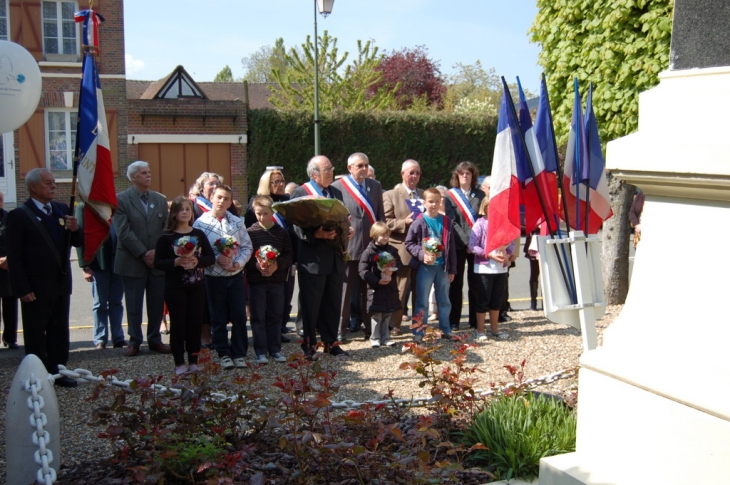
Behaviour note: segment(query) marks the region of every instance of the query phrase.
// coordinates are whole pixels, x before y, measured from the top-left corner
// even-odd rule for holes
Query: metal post
[[[317,19],[318,8],[316,0],[313,1],[314,7],[314,60],[315,64],[314,69],[314,156],[320,155],[320,131],[319,122],[320,124],[319,115],[319,81],[318,48]]]

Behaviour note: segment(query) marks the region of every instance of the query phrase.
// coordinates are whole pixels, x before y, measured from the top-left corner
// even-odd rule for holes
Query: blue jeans
[[[445,264],[433,265],[421,264],[418,269],[416,277],[416,289],[417,295],[415,308],[413,312],[413,316],[421,315],[426,323],[428,316],[428,308],[429,294],[432,286],[434,287],[438,310],[439,329],[445,334],[450,334],[451,332],[449,317],[451,309],[451,303],[449,299],[449,275],[445,270]],[[423,332],[412,331],[417,336],[422,336]]]
[[[246,327],[246,299],[243,275],[240,273],[232,276],[205,276],[206,289],[210,314],[212,343],[219,357],[228,356],[232,358],[246,357],[248,345],[248,339]],[[227,327],[229,321],[232,325],[231,339],[229,343]]]
[[[93,300],[92,313],[94,324],[94,330],[93,341],[95,345],[101,343],[107,344],[109,340],[109,330],[111,330],[111,342],[116,344],[124,341],[124,332],[122,326],[122,322],[124,311],[122,300],[124,292],[123,281],[121,276],[110,271],[100,271],[93,272],[92,293]]]

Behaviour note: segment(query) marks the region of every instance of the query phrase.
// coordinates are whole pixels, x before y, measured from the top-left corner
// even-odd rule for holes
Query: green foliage
[[[349,52],[339,55],[336,38],[330,37],[326,29],[318,41],[319,95],[319,105],[320,113],[335,110],[378,110],[387,109],[395,105],[395,97],[392,91],[380,89],[372,93],[368,93],[371,87],[381,81],[382,75],[376,68],[382,56],[378,54],[378,49],[369,41],[364,44],[358,40],[358,58],[350,64],[346,64]],[[269,87],[273,94],[270,99],[271,103],[278,108],[314,110],[314,101],[315,85],[314,81],[315,49],[311,37],[307,36],[306,40],[299,50],[293,48],[284,54],[287,69],[274,68],[271,73],[278,85]]]
[[[233,74],[229,66],[227,65],[218,73],[217,73],[214,79],[214,82],[234,82]]]
[[[346,160],[350,154],[360,151],[366,153],[376,170],[376,177],[386,190],[401,182],[400,170],[402,162],[410,158],[418,160],[424,173],[420,186],[425,187],[441,184],[448,185],[452,171],[458,162],[468,160],[474,162],[482,174],[490,174],[496,134],[496,118],[476,115],[462,115],[428,111],[420,113],[399,111],[371,112],[338,112],[322,115],[321,130],[321,152],[329,157],[335,167],[335,173],[346,173]],[[313,155],[313,125],[311,112],[302,110],[251,110],[249,114],[250,137],[249,141],[248,188],[255,192],[260,177],[268,165],[282,165],[288,181],[300,183],[308,180],[305,171],[307,162]]]
[[[540,458],[575,451],[576,433],[576,415],[561,400],[541,394],[525,393],[516,393],[511,395],[503,395],[490,402],[487,408],[477,414],[472,423],[465,433],[466,443],[470,445],[482,444],[485,448],[474,452],[469,460],[479,465],[494,467],[494,475],[501,479],[508,479],[516,477],[530,479],[538,474]]]
[[[283,38],[277,38],[274,46],[263,46],[257,51],[247,57],[242,58],[241,62],[243,67],[246,71],[243,77],[250,83],[272,83],[276,82],[272,72],[275,68],[285,77],[289,66],[287,62],[285,48],[283,42]]]
[[[547,78],[558,144],[567,142],[573,103],[573,78],[578,77],[582,93],[587,92],[589,81],[594,84],[593,103],[602,141],[606,142],[636,130],[638,125],[638,94],[658,84],[658,74],[668,66],[674,0],[563,0],[558,2],[551,0],[537,0],[538,13],[530,30],[532,41],[540,44],[542,48],[539,59]]]

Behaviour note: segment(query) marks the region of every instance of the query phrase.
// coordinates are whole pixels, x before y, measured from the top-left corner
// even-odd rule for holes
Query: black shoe
[[[451,330],[453,331],[457,331],[459,330],[459,326],[458,325],[456,326],[451,326]]]
[[[441,338],[443,340],[454,340],[454,336],[452,334],[442,333]]]
[[[502,312],[499,317],[498,320],[499,323],[505,323],[511,321],[512,321],[512,319],[506,312]]]
[[[329,354],[336,357],[338,356],[342,356],[349,357],[349,353],[345,351],[339,346],[332,346],[329,350]]]
[[[313,360],[316,354],[317,353],[315,348],[310,346],[311,347],[305,347],[303,344],[302,348],[304,356],[307,360]]]
[[[57,386],[67,388],[73,388],[78,386],[78,383],[74,380],[69,377],[65,376],[61,376],[60,378],[55,380],[54,385]]]
[[[293,333],[295,332],[295,329],[292,329],[286,326],[284,326],[281,331],[283,335],[284,334]]]
[[[119,342],[113,344],[113,348],[123,348],[127,346],[128,345],[127,341],[123,340]]]
[[[4,346],[10,349],[18,349],[19,347],[19,345],[15,342],[8,342],[4,340],[2,341]]]
[[[286,335],[281,335],[280,342],[283,343],[290,343],[291,341],[291,339],[290,338],[285,336]]]

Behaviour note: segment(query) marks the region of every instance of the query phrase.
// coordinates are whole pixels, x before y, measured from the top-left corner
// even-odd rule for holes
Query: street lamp
[[[316,156],[320,154],[319,100],[319,76],[318,53],[317,15],[318,11],[325,19],[331,12],[334,4],[334,0],[315,0],[314,23],[314,39],[315,53],[314,60],[315,64],[314,69],[315,76],[314,81],[315,85],[314,98],[314,155]]]

